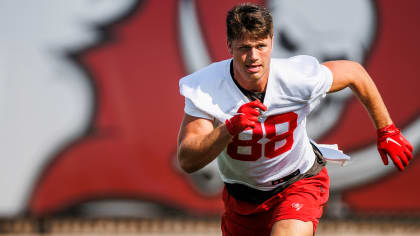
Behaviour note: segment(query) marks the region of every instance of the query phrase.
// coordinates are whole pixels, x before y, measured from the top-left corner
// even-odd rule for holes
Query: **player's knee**
[[[292,219],[288,219],[286,220],[282,220],[275,223],[274,224],[272,228],[271,235],[272,236],[292,236],[290,235],[297,236],[312,236],[313,234],[313,226],[311,221],[306,222],[298,220]]]

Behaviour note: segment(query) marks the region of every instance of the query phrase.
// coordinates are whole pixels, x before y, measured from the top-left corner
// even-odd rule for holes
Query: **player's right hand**
[[[413,147],[408,140],[404,137],[400,131],[400,129],[396,128],[394,124],[385,127],[377,131],[378,139],[377,147],[382,159],[384,164],[388,166],[388,156],[392,160],[395,166],[402,172],[408,164],[412,157]]]
[[[265,111],[267,110],[267,107],[258,100],[256,100],[242,105],[238,110],[236,115],[232,117],[232,118],[225,121],[226,127],[229,133],[233,136],[235,136],[243,131],[248,128],[254,128],[258,119],[259,114],[260,116],[260,112],[258,109]]]

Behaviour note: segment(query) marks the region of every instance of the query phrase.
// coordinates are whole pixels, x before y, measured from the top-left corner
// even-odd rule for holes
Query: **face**
[[[273,39],[269,36],[267,38],[259,39],[253,39],[246,37],[243,39],[237,39],[228,44],[229,50],[233,57],[233,62],[235,78],[240,85],[249,90],[261,91],[261,89],[264,89],[268,78]]]

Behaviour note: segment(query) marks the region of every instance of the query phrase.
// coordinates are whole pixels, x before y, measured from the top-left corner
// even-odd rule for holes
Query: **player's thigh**
[[[297,236],[313,236],[313,224],[311,221],[305,222],[300,220],[292,219],[287,219],[285,220],[281,220],[274,223],[272,228],[271,235],[272,236],[292,236],[290,235]]]

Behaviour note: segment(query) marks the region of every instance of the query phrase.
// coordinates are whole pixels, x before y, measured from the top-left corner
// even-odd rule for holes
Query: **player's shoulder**
[[[223,79],[230,63],[231,59],[227,59],[229,60],[218,61],[220,62],[215,62],[201,69],[186,76],[182,78],[181,79],[179,83],[181,87],[181,85],[188,85],[192,86],[197,85],[202,85],[207,83],[212,84],[217,83],[217,81]]]
[[[273,67],[274,72],[285,72],[305,77],[309,77],[315,75],[319,72],[321,64],[315,57],[308,55],[299,55],[288,58],[272,58],[271,63],[272,69]]]
[[[304,101],[310,100],[315,90],[323,84],[328,84],[330,80],[329,75],[315,57],[303,55],[280,59],[273,58],[270,66],[271,70],[270,75],[273,80],[271,84],[279,94],[286,97],[290,97]]]
[[[231,78],[229,72],[231,59],[213,63],[206,67],[181,79],[179,83],[180,94],[189,99],[194,106],[200,110],[219,120],[223,121],[227,119],[231,110],[238,104],[238,92],[234,88],[234,83],[228,78]]]

